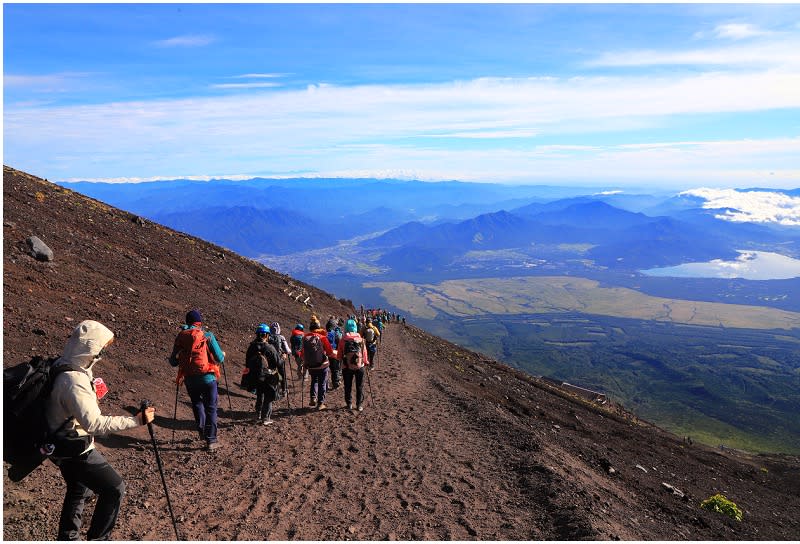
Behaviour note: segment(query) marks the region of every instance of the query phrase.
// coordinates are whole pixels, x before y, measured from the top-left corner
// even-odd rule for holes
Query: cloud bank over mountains
[[[791,196],[780,192],[762,191],[745,191],[730,189],[699,188],[683,192],[679,194],[703,198],[706,202],[702,205],[706,209],[720,209],[725,211],[715,216],[720,219],[737,222],[772,223],[787,226],[800,226],[800,197]]]

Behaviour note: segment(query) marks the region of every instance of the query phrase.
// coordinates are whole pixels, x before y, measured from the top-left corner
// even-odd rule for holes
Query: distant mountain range
[[[64,185],[113,205],[256,258],[337,247],[342,241],[358,239],[359,257],[368,266],[379,265],[395,276],[440,270],[445,276],[452,263],[475,251],[519,249],[531,258],[549,261],[566,247],[577,248],[573,259],[589,260],[596,266],[633,274],[642,269],[737,257],[737,250],[781,248],[787,256],[800,257],[800,229],[718,220],[719,210],[703,209],[704,199],[686,194],[599,192],[580,187],[518,186],[478,183],[348,179],[255,179],[244,181],[216,180],[212,182],[177,180],[129,184],[79,182]],[[790,196],[799,191],[783,191]]]

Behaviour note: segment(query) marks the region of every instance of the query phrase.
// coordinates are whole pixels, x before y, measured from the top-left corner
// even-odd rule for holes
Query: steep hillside
[[[370,373],[368,408],[360,414],[345,410],[341,389],[332,392],[325,413],[301,408],[300,380],[291,380],[291,412],[282,401],[271,427],[252,426],[253,397],[235,387],[254,325],[278,319],[287,331],[297,321],[307,322],[312,310],[286,295],[306,289],[318,316],[350,312],[337,298],[210,244],[164,228],[7,167],[4,171],[4,367],[26,360],[34,353],[56,355],[75,324],[86,318],[102,321],[117,333],[117,342],[96,370],[112,390],[103,400],[103,412],[120,415],[147,397],[157,405],[156,433],[181,537],[194,540],[565,539],[702,540],[782,540],[800,537],[800,462],[795,458],[716,451],[688,443],[612,408],[591,405],[513,369],[429,335],[413,326],[390,325],[379,349],[377,369]],[[165,361],[185,311],[198,306],[227,354],[228,398],[222,385],[219,452],[204,452],[195,437],[187,395],[179,390],[176,421],[172,418],[175,400],[174,371]],[[147,430],[138,429],[99,440],[99,447],[126,480],[128,490],[114,538],[130,540],[173,540],[174,536]],[[3,479],[3,537],[7,540],[53,539],[65,487],[55,466],[47,463],[18,485]],[[744,509],[742,523],[698,508],[700,501],[721,492]],[[28,255],[26,238],[39,236],[55,252],[52,262],[37,261]],[[663,484],[681,490],[682,498]]]

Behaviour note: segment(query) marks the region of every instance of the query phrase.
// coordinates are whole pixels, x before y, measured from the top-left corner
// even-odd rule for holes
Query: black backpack
[[[3,414],[3,460],[11,464],[8,475],[11,481],[20,481],[37,467],[50,455],[55,451],[52,434],[48,434],[45,413],[46,404],[50,396],[55,378],[61,373],[67,371],[81,371],[78,365],[59,365],[53,369],[53,364],[58,358],[43,358],[35,355],[30,361],[3,370],[4,385]],[[72,418],[68,418],[53,434],[60,432]]]
[[[349,365],[358,366],[361,364],[362,356],[362,342],[356,340],[348,339],[344,342],[343,354],[343,360],[347,362]]]
[[[274,386],[280,385],[281,377],[278,367],[272,368],[269,363],[269,358],[265,355],[261,349],[258,349],[247,362],[249,380],[249,384],[253,387],[258,383],[267,383]]]
[[[275,332],[270,332],[268,338],[269,344],[274,347],[279,357],[281,357],[282,351],[282,343],[279,336]]]

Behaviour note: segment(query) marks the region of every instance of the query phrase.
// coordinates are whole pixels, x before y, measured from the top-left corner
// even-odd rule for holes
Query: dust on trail
[[[169,430],[159,431],[161,453],[182,538],[193,539],[280,540],[465,539],[528,539],[543,535],[536,526],[532,526],[526,500],[512,484],[514,478],[495,457],[490,443],[465,418],[465,413],[444,394],[415,349],[401,325],[390,325],[377,354],[376,367],[365,384],[365,410],[361,413],[345,408],[343,386],[327,395],[325,411],[308,408],[306,389],[305,408],[300,410],[300,383],[295,372],[290,381],[290,400],[294,413],[288,413],[286,399],[276,403],[271,427],[254,425],[253,396],[232,390],[233,413],[227,409],[227,398],[221,393],[220,440],[225,447],[213,454],[201,450],[189,420],[176,433],[176,444],[171,447]],[[166,512],[142,534],[130,534],[125,528],[147,526],[132,517],[152,514],[147,510],[120,520],[116,535],[156,540],[168,538],[172,531]],[[149,476],[146,484],[141,480],[129,481],[128,500],[151,503],[153,509],[162,510],[163,492]],[[184,397],[178,407],[178,420],[192,417]]]

